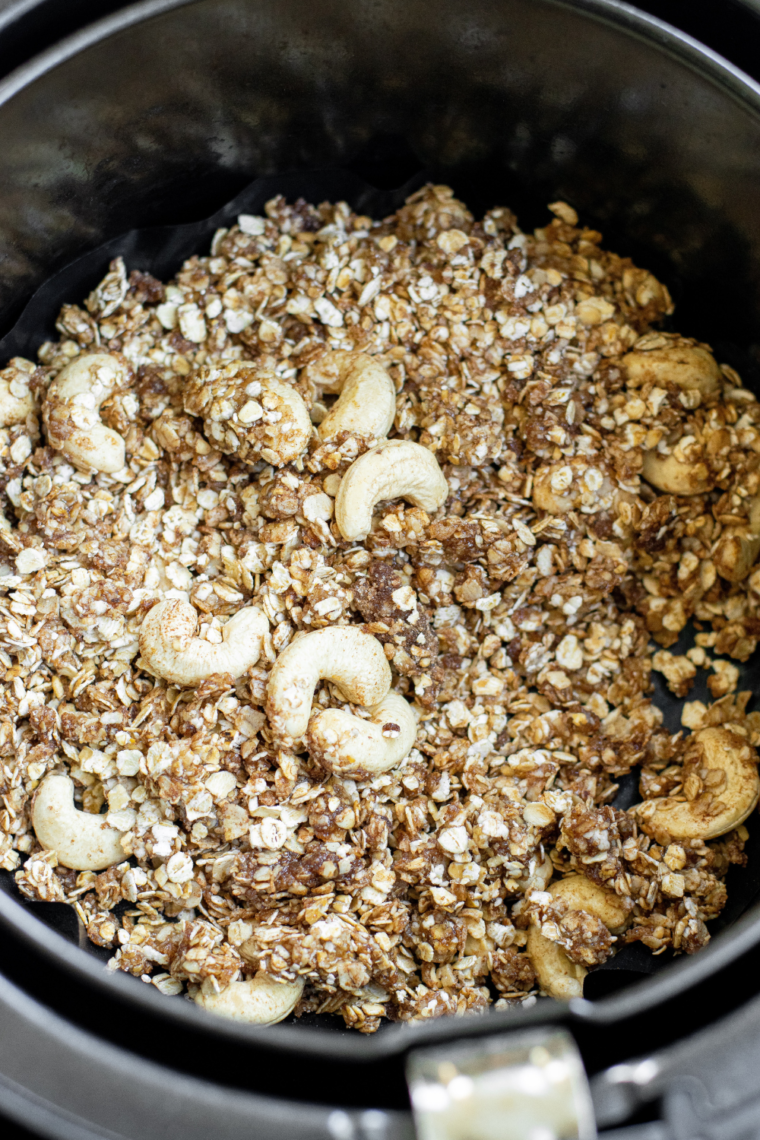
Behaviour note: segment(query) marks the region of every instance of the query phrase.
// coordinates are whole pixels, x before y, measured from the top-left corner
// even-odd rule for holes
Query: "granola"
[[[614,807],[618,779],[639,766],[642,799],[720,804],[721,773],[701,766],[688,731],[670,734],[650,696],[653,667],[684,698],[701,668],[711,667],[712,706],[693,700],[684,706],[685,730],[722,726],[754,748],[760,725],[732,661],[746,662],[760,639],[760,569],[754,570],[753,501],[760,491],[760,406],[730,367],[716,364],[707,346],[653,328],[674,309],[668,291],[651,274],[605,249],[567,203],[552,204],[553,221],[528,235],[504,207],[476,220],[446,186],[426,186],[383,222],[354,214],[346,204],[273,201],[214,236],[210,255],[191,257],[168,286],[118,260],[83,305],[62,307],[58,340],[42,345],[36,362],[15,358],[0,374],[5,426],[0,431],[0,658],[5,672],[0,690],[0,862],[29,899],[71,903],[94,944],[114,950],[109,963],[172,995],[211,996],[256,973],[306,986],[295,1012],[330,1012],[367,1034],[387,1019],[414,1020],[535,1000],[536,974],[525,948],[531,923],[580,964],[599,964],[626,942],[640,941],[655,953],[697,951],[725,903],[726,869],[744,861],[744,824],[715,839],[674,840],[639,810]],[[419,725],[412,752],[393,769],[360,781],[326,771],[306,747],[278,742],[265,711],[270,669],[296,635],[340,625],[357,625],[381,643],[398,693],[414,706]],[[342,477],[379,440],[353,430],[317,434],[335,398],[320,385],[321,359],[331,352],[367,354],[388,372],[397,391],[393,436],[432,451],[449,483],[446,503],[432,514],[399,498],[378,503],[366,539],[346,542],[332,516]],[[172,600],[194,607],[201,640],[218,646],[233,615],[254,606],[265,618],[260,657],[240,676],[220,672],[185,687],[153,676],[140,654],[140,626],[155,605]],[[92,352],[117,358],[125,380],[103,391],[87,413],[123,440],[127,462],[116,471],[83,471],[54,432],[51,384],[70,363]],[[100,871],[68,869],[37,841],[31,821],[35,793],[49,772],[71,776],[77,806],[122,833],[123,861]],[[549,896],[546,885],[571,872],[617,893],[629,917],[623,934]],[[313,705],[362,713],[329,681],[320,682]],[[688,653],[670,652],[690,620],[699,632]]]

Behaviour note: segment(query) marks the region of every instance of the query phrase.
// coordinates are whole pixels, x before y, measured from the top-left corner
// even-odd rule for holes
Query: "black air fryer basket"
[[[427,180],[449,183],[477,215],[497,203],[514,208],[524,229],[546,221],[546,202],[567,199],[612,248],[652,270],[673,292],[678,330],[707,341],[760,392],[760,86],[693,40],[613,0],[228,0],[146,0],[79,31],[0,81],[0,358],[31,354],[52,333],[59,304],[86,296],[116,254],[132,268],[170,277],[185,257],[206,250],[215,227],[260,210],[271,195],[348,201],[355,209],[381,218]],[[73,1138],[260,1138],[382,1140],[414,1136],[406,1077],[427,1064],[425,1050],[444,1046],[448,1057],[505,1055],[570,1032],[589,1076],[597,1127],[634,1140],[760,1136],[760,823],[750,819],[749,865],[729,874],[729,902],[706,949],[691,959],[656,959],[640,946],[627,948],[587,979],[587,999],[534,1005],[481,1018],[388,1027],[369,1039],[338,1027],[335,1018],[306,1018],[263,1030],[214,1020],[186,1000],[166,998],[129,976],[105,972],[103,957],[81,937],[72,910],[21,901],[9,874],[0,877],[0,1110],[43,1136]],[[18,2],[5,12],[6,36],[20,35],[36,5]],[[681,721],[677,703],[662,690],[656,697],[674,731]],[[620,806],[636,801],[636,774],[621,787]],[[758,663],[748,663],[741,686],[757,690]],[[582,1120],[574,1135],[591,1136],[591,1120]]]

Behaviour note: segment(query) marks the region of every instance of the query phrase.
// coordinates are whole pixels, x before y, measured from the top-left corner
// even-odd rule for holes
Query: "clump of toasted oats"
[[[630,918],[625,933],[616,935],[581,911],[555,915],[561,943],[586,964],[601,962],[625,941],[640,940],[654,952],[699,950],[724,902],[728,865],[743,862],[744,826],[710,843],[643,834],[633,813],[613,807],[618,778],[639,766],[643,799],[719,794],[682,773],[690,736],[666,731],[649,695],[653,666],[680,697],[708,665],[715,704],[686,703],[685,728],[726,725],[754,746],[760,741],[760,713],[748,713],[734,661],[746,662],[760,638],[760,569],[730,581],[713,560],[721,537],[751,534],[750,506],[760,490],[760,406],[730,367],[717,367],[707,347],[652,329],[674,307],[664,285],[602,245],[566,203],[553,204],[554,220],[531,236],[501,207],[476,220],[447,187],[427,186],[382,223],[354,214],[346,204],[269,201],[262,217],[243,216],[165,285],[117,260],[83,308],[66,304],[59,318],[60,339],[41,346],[38,363],[16,359],[3,374],[15,399],[33,397],[35,411],[0,431],[0,468],[8,528],[0,527],[0,781],[0,862],[28,898],[72,903],[95,944],[114,949],[110,965],[150,981],[166,994],[210,995],[257,971],[306,986],[297,1011],[333,1012],[364,1033],[387,1019],[419,1019],[524,1001],[537,987],[525,948],[534,894],[570,871],[618,893]],[[361,626],[381,643],[393,671],[393,689],[414,703],[420,724],[414,748],[401,766],[363,782],[326,773],[307,753],[278,747],[263,712],[271,666],[296,633],[349,623]],[[384,366],[397,388],[394,437],[432,450],[448,481],[448,501],[432,515],[401,500],[380,502],[365,540],[346,543],[332,517],[344,472],[376,441],[346,430],[324,441],[314,432],[286,454],[276,443],[279,406],[263,398],[266,384],[293,393],[318,423],[328,409],[303,380],[305,367],[330,351],[367,353]],[[78,355],[120,353],[134,376],[99,408],[102,422],[124,440],[127,464],[115,473],[82,473],[38,434],[49,384]],[[148,674],[139,655],[140,624],[153,605],[168,598],[193,604],[200,638],[218,645],[229,617],[254,605],[268,623],[258,662],[238,678],[222,672],[184,689]],[[68,870],[40,847],[30,823],[34,792],[49,771],[71,775],[79,805],[123,833],[124,860],[102,872]],[[650,455],[703,462],[705,482],[693,495],[663,493],[641,476]],[[674,352],[700,364],[699,383],[661,366]],[[346,703],[326,681],[315,692],[314,712]],[[685,655],[671,650],[692,618],[697,642]]]
[[[311,437],[312,427],[306,404],[292,385],[282,382],[274,373],[261,370],[250,364],[235,362],[221,366],[205,366],[195,369],[184,393],[184,411],[203,419],[204,432],[214,445],[224,452],[251,464],[261,459],[279,468],[300,458]]]

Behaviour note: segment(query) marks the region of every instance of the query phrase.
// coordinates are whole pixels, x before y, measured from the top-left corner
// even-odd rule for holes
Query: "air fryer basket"
[[[449,182],[476,214],[497,203],[514,207],[524,228],[546,221],[545,203],[563,197],[604,234],[606,247],[628,254],[666,281],[676,300],[675,328],[713,343],[718,356],[738,368],[747,384],[760,390],[760,177],[760,89],[703,48],[612,0],[386,0],[351,6],[329,0],[147,0],[73,36],[0,83],[0,327],[0,357],[31,353],[50,334],[59,304],[83,297],[119,252],[131,267],[169,276],[183,258],[206,247],[215,227],[242,212],[256,212],[274,192],[320,200],[339,197],[377,217],[389,212],[426,179]],[[213,1021],[185,1001],[165,999],[129,976],[106,974],[97,953],[83,954],[73,913],[66,908],[20,901],[9,875],[2,875],[0,969],[15,986],[100,1040],[179,1070],[276,1097],[325,1105],[405,1107],[403,1057],[411,1045],[561,1020],[573,1029],[590,1072],[675,1040],[741,1005],[758,990],[751,954],[760,939],[760,825],[750,823],[749,866],[729,875],[729,902],[709,947],[693,959],[664,963],[636,945],[589,978],[590,1001],[539,1005],[481,1019],[389,1028],[367,1040],[336,1027],[334,1019],[313,1019],[264,1031]],[[674,731],[679,724],[678,703],[661,688],[656,697]],[[636,801],[636,775],[621,784],[620,806]],[[749,662],[740,687],[756,689],[758,662]],[[13,1069],[12,1044],[0,1053],[0,1073]]]

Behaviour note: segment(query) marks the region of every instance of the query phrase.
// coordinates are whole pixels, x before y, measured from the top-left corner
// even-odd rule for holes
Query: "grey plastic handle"
[[[144,1060],[109,1044],[64,1020],[0,976],[0,1104],[8,1117],[52,1140],[209,1140],[414,1140],[410,1114],[369,1109],[353,1111],[279,1100],[214,1084]]]

